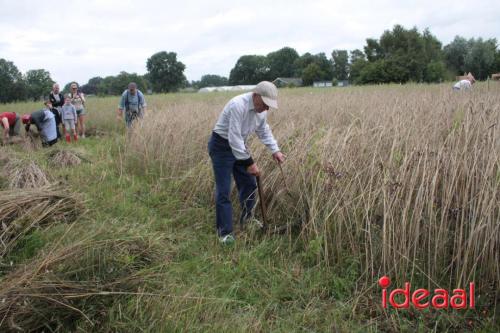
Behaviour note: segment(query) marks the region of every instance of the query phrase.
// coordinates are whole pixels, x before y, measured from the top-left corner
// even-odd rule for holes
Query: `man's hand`
[[[286,157],[284,154],[279,151],[273,154],[273,159],[279,163],[280,164],[284,162]]]
[[[117,109],[117,110],[116,114],[117,112],[116,119],[119,120],[123,120],[123,111],[121,109]]]
[[[256,176],[260,176],[260,171],[256,164],[256,163],[251,164],[253,165],[248,166],[247,171],[249,173],[252,175]]]

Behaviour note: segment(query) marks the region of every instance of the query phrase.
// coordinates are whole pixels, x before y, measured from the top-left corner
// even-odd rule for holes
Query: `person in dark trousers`
[[[232,177],[233,175],[238,191],[242,212],[239,224],[244,225],[252,216],[252,210],[255,204],[256,181],[255,177],[260,175],[260,170],[247,149],[246,142],[250,134],[256,133],[262,143],[266,145],[271,152],[274,159],[279,163],[283,163],[286,157],[282,154],[267,122],[267,111],[271,108],[278,109],[277,98],[278,92],[276,86],[270,82],[262,81],[252,91],[232,98],[225,106],[217,121],[208,144],[208,151],[212,162],[215,178],[216,187],[215,191],[216,201],[216,227],[220,242],[224,244],[230,244],[234,242],[232,218],[232,207],[230,199]]]
[[[62,138],[61,133],[59,129],[59,125],[62,124],[61,113],[62,106],[63,106],[65,102],[64,95],[60,92],[60,88],[59,84],[55,83],[53,84],[52,90],[49,94],[49,101],[51,102],[52,106],[53,109],[51,110],[54,114],[56,122],[58,138]],[[64,134],[64,125],[62,125],[62,130]],[[55,110],[59,111],[56,114]]]
[[[143,118],[146,111],[146,104],[145,99],[143,94],[137,87],[136,83],[132,82],[128,84],[128,88],[122,94],[120,102],[117,111],[117,117],[121,120],[125,113],[125,121],[127,128],[131,128],[134,122],[139,119]]]
[[[22,121],[25,125],[25,129],[28,134],[30,131],[30,127],[33,123],[36,126],[41,138],[44,147],[52,146],[54,144],[58,141],[57,135],[56,124],[54,115],[51,111],[47,108],[42,110],[36,111],[30,114],[24,115],[22,117]]]
[[[50,100],[46,100],[48,101],[45,101],[45,105],[47,108],[47,109],[51,111],[54,116],[54,118],[56,125],[56,130],[57,138],[59,139],[62,137],[59,128],[59,126],[62,122],[62,120],[60,112],[58,109],[54,108]]]

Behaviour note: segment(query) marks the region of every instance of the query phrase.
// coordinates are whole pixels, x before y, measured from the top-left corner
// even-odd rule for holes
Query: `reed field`
[[[6,245],[0,261],[0,331],[168,332],[172,331],[251,332],[443,332],[481,331],[492,332],[500,331],[500,84],[477,83],[472,91],[454,92],[449,85],[395,85],[315,89],[279,89],[279,110],[270,110],[268,120],[286,160],[281,169],[255,136],[247,143],[261,171],[267,219],[270,225],[266,234],[251,229],[237,235],[235,247],[221,247],[215,233],[214,179],[207,151],[208,138],[222,108],[235,93],[146,95],[148,114],[129,134],[115,118],[118,97],[88,98],[88,137],[75,144],[58,143],[56,147],[47,149],[19,144],[0,148],[0,208]],[[476,308],[464,310],[382,309],[379,277],[389,275],[395,289],[409,282],[418,288],[454,290],[476,282]],[[27,113],[43,107],[41,102],[0,105],[0,111]],[[20,197],[27,209],[14,216],[18,209],[10,198]],[[239,213],[236,191],[232,191],[236,222]],[[12,235],[16,225],[30,225],[18,235]],[[45,207],[42,219],[29,215]],[[21,175],[36,169],[36,179]],[[257,205],[256,218],[263,218]],[[60,223],[59,216],[71,216]]]

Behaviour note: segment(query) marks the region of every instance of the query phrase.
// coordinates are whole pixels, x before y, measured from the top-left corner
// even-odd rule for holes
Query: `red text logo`
[[[410,283],[406,282],[403,289],[398,288],[388,292],[387,288],[391,285],[391,281],[388,276],[384,276],[379,279],[379,284],[382,288],[382,304],[383,308],[387,308],[388,303],[395,308],[409,308],[411,302],[416,309],[423,309],[430,306],[439,309],[445,309],[450,307],[454,309],[475,308],[474,282],[469,282],[468,294],[465,289],[454,289],[451,295],[446,289],[435,289],[432,294],[429,290],[421,288],[412,292]],[[399,304],[396,300],[396,295],[400,295],[403,297],[398,297],[400,302]]]

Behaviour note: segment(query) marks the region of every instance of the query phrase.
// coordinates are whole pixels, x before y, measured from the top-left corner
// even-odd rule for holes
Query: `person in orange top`
[[[10,136],[12,136],[19,135],[20,129],[20,122],[21,124],[20,117],[14,112],[2,112],[4,113],[0,113],[0,121],[1,125],[3,128],[3,144],[8,143]]]

